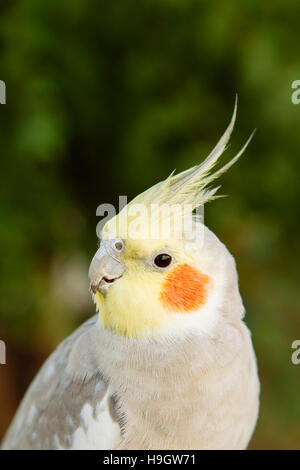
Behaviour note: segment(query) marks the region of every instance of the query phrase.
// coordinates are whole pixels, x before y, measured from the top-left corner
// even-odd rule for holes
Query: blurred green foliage
[[[206,222],[227,245],[234,255],[239,269],[241,289],[257,353],[262,385],[261,414],[251,448],[300,448],[300,368],[291,363],[291,342],[300,337],[299,248],[299,142],[300,107],[291,103],[291,83],[300,77],[300,66],[298,48],[300,4],[295,0],[264,2],[253,0],[220,2],[192,0],[115,0],[111,2],[76,0],[22,0],[0,5],[0,77],[7,85],[7,104],[0,107],[1,176],[0,195],[0,244],[2,253],[0,267],[0,336],[7,340],[8,348],[48,352],[85,317],[93,313],[86,277],[88,264],[96,246],[96,208],[101,202],[117,203],[118,195],[125,194],[130,198],[166,176],[175,168],[182,170],[202,160],[217,141],[231,116],[235,93],[239,94],[238,119],[231,146],[226,152],[225,159],[238,150],[255,126],[257,132],[244,157],[222,179],[222,192],[231,196],[206,206]]]

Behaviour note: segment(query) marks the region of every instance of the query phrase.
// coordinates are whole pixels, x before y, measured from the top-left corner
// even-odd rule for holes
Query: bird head
[[[171,174],[166,180],[162,181],[135,198],[116,216],[107,222],[103,229],[100,246],[90,265],[89,276],[92,295],[103,327],[117,334],[130,338],[161,337],[172,337],[196,330],[201,333],[210,332],[221,318],[229,317],[231,321],[242,316],[243,309],[238,290],[238,283],[234,260],[226,248],[205,225],[197,213],[197,209],[216,197],[217,188],[208,188],[209,184],[232,165],[240,156],[246,147],[250,139],[236,156],[220,169],[213,172],[212,170],[225,149],[234,125],[236,110],[236,104],[231,122],[215,148],[202,163],[177,175]]]

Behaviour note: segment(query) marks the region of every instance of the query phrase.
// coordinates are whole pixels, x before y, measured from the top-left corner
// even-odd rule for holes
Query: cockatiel
[[[212,170],[225,148],[233,128],[236,112],[236,105],[231,122],[218,144],[203,163],[157,184],[136,198],[103,228],[101,244],[91,263],[89,274],[91,292],[99,314],[85,323],[60,345],[47,361],[33,382],[23,400],[3,443],[3,449],[241,449],[247,447],[256,423],[259,404],[259,384],[255,357],[249,331],[243,321],[244,310],[239,291],[235,261],[224,245],[195,215],[195,209],[215,197],[216,189],[207,189],[207,185],[232,165],[239,157],[246,146],[226,165],[216,172]],[[139,228],[131,210],[134,206],[140,210]]]

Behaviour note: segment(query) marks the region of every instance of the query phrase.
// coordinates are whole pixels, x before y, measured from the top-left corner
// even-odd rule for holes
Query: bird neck
[[[238,353],[244,325],[241,321],[241,330],[225,323],[219,326],[211,337],[200,337],[194,334],[181,340],[168,343],[120,339],[107,331],[101,329],[101,366],[105,375],[117,397],[124,424],[124,436],[122,448],[195,448],[201,445],[205,447],[205,442],[199,444],[199,440],[207,439],[207,433],[213,423],[215,441],[219,442],[216,434],[217,422],[226,412],[223,405],[218,406],[229,393],[232,406],[241,391],[236,380],[243,365],[243,360]],[[228,413],[228,400],[225,406]],[[202,437],[205,430],[206,437]]]

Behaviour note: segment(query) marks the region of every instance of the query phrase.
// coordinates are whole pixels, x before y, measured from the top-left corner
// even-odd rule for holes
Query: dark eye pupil
[[[156,265],[157,266],[163,268],[167,267],[171,262],[172,261],[172,257],[168,254],[160,254],[156,256],[154,262]]]

